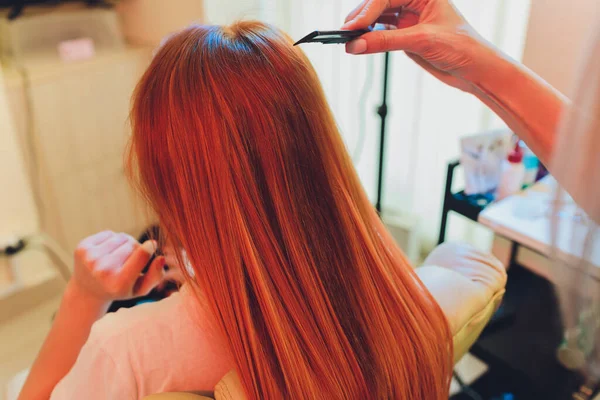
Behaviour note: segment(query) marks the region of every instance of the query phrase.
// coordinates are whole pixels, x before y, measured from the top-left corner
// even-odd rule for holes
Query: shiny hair
[[[187,277],[207,305],[215,325],[224,336],[246,395],[251,399],[316,398],[447,399],[452,363],[452,342],[447,320],[382,224],[364,192],[339,133],[316,74],[305,54],[277,29],[259,22],[240,22],[228,27],[194,25],[170,37],[159,49],[137,87],[133,100],[131,153],[134,176],[172,243],[185,251],[194,272]]]

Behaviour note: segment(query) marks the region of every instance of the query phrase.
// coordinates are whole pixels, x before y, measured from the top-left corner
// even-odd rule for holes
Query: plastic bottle
[[[535,184],[539,166],[539,161],[535,154],[526,146],[521,142],[521,146],[524,150],[523,164],[525,169],[523,184],[523,189]]]
[[[523,159],[524,153],[518,142],[517,142],[514,149],[509,154],[506,160],[503,160],[500,182],[496,192],[496,200],[501,200],[520,191],[522,187],[525,175],[525,168],[523,164]]]

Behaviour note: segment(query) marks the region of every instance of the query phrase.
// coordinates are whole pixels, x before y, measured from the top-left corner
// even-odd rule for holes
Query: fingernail
[[[343,30],[348,29],[346,28],[352,25],[350,24],[352,24],[354,20],[351,20],[345,23],[344,24],[341,28],[341,30]]]
[[[142,248],[148,253],[153,255],[157,248],[157,242],[153,240],[148,240],[142,244]]]
[[[348,43],[346,47],[346,51],[351,54],[360,54],[364,53],[367,49],[367,44],[366,40],[362,39],[358,39]]]

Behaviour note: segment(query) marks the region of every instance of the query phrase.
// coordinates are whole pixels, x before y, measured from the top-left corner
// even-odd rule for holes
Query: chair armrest
[[[454,361],[458,361],[469,349],[477,339],[500,304],[505,291],[506,279],[506,272],[504,266],[494,257],[486,253],[481,252],[469,245],[455,244],[444,244],[437,247],[425,261],[426,265],[416,269],[417,274],[439,305],[447,318],[454,341]]]
[[[454,363],[457,363],[470,349],[477,340],[500,305],[506,290],[500,290],[481,311],[477,313],[468,321],[453,335]]]

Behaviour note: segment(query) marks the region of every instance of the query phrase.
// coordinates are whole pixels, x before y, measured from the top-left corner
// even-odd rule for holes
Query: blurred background
[[[0,356],[0,384],[2,388],[15,373],[29,365],[47,328],[38,329],[34,318],[56,308],[57,297],[65,284],[61,275],[77,243],[87,235],[106,229],[140,235],[153,221],[129,187],[123,169],[123,152],[129,133],[128,116],[131,93],[162,37],[191,23],[227,24],[239,19],[258,19],[278,26],[297,40],[315,30],[336,30],[359,0],[125,0],[117,1],[0,1],[0,240],[0,249],[16,248],[25,237],[45,251],[27,252],[13,258],[0,258],[0,337],[11,336],[16,342]],[[437,244],[443,212],[448,164],[461,157],[461,138],[492,131],[507,131],[502,122],[474,97],[439,83],[401,53],[391,54],[390,64],[387,132],[381,202],[384,219],[412,261],[417,262]],[[485,38],[569,95],[575,69],[598,7],[597,0],[575,0],[566,9],[560,0],[455,0],[456,6]],[[302,47],[317,70],[346,144],[369,197],[375,202],[378,176],[380,119],[376,111],[382,97],[384,55],[352,56],[345,54],[343,46],[310,45]],[[453,214],[447,222],[446,239],[466,240],[484,249],[502,245],[491,230]],[[456,187],[464,187],[464,176],[456,173],[453,181]],[[24,325],[2,323],[21,316]]]
[[[5,9],[2,24],[2,137],[1,180],[8,183],[0,209],[0,235],[18,235],[44,230],[69,251],[86,235],[109,226],[113,229],[134,232],[146,223],[134,205],[122,173],[123,146],[127,138],[127,117],[132,89],[162,36],[192,22],[225,24],[241,18],[255,18],[275,24],[297,39],[316,29],[337,29],[356,0],[317,1],[251,0],[177,1],[171,2],[123,0],[113,8],[87,9],[76,2],[57,7],[26,7],[22,15],[11,21],[5,19],[11,8]],[[381,204],[387,212],[417,220],[423,246],[431,246],[437,238],[447,161],[459,157],[459,137],[502,127],[502,122],[474,97],[446,86],[429,76],[404,55],[397,52],[391,59],[390,88],[385,186]],[[455,3],[482,35],[513,57],[520,60],[561,90],[568,91],[571,77],[592,16],[593,1],[578,0],[567,10],[552,6],[551,1],[493,0],[478,2],[463,0]],[[381,97],[384,56],[351,57],[340,47],[313,45],[304,48],[318,72],[346,143],[368,194],[374,200],[377,183],[379,119],[375,111]],[[91,59],[71,62],[62,60],[56,50],[58,43],[73,38],[91,38],[96,52]],[[477,239],[484,244],[492,237],[458,221],[450,226],[449,236]]]

